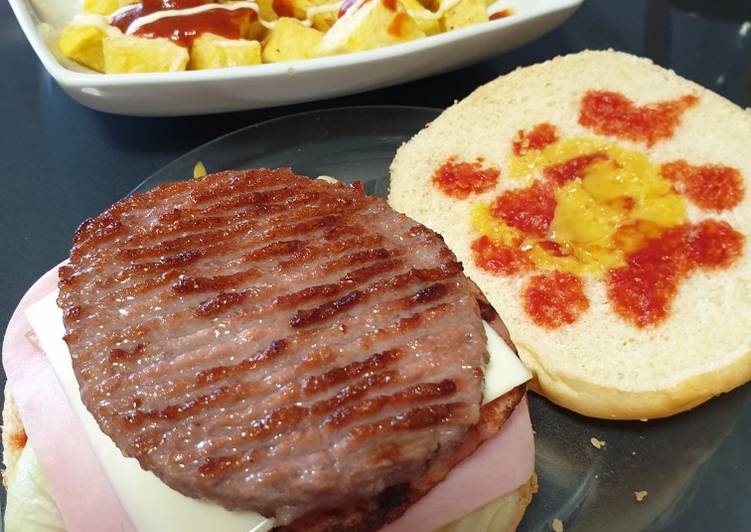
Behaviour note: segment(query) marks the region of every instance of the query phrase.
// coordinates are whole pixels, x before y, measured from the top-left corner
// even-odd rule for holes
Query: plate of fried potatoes
[[[189,115],[268,107],[333,97],[409,81],[476,62],[531,41],[562,23],[580,5],[581,0],[9,0],[26,36],[48,72],[72,98],[93,109],[120,114],[148,116]]]

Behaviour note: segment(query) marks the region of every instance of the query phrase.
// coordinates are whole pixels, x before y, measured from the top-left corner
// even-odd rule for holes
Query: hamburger
[[[8,377],[3,427],[8,530],[38,530],[281,530],[495,530],[515,528],[535,489],[532,434],[524,396],[528,372],[520,363],[503,322],[436,233],[392,210],[383,200],[365,195],[361,186],[310,180],[285,169],[225,172],[156,188],[124,199],[78,228],[69,260],[40,279],[24,297],[10,323],[3,344],[3,362]]]

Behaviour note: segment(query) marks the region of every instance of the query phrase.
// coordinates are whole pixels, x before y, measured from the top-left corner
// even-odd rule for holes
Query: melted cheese
[[[266,532],[273,527],[274,521],[253,512],[233,512],[213,503],[187,497],[171,489],[153,474],[142,469],[135,459],[124,457],[109,437],[100,430],[95,420],[82,403],[69,352],[63,338],[62,312],[56,304],[56,291],[28,308],[26,315],[63,388],[68,399],[84,427],[89,441],[124,507],[137,529],[142,532],[200,532],[213,529],[225,532]],[[487,366],[483,403],[491,401],[530,379],[531,375],[514,353],[492,328],[484,322],[490,361]],[[16,488],[19,482],[12,478],[9,492],[19,496],[25,513],[43,511],[34,501],[45,501],[50,498],[41,482],[34,483],[35,490]],[[39,532],[50,532],[59,529],[63,524],[53,522],[39,528]]]

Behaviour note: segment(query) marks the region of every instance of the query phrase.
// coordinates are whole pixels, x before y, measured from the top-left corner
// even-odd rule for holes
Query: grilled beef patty
[[[84,403],[120,450],[183,494],[212,500],[228,508],[256,510],[285,524],[313,511],[375,498],[426,474],[432,464],[447,461],[480,419],[486,339],[474,290],[454,256],[435,233],[391,209],[382,199],[366,196],[360,186],[311,181],[288,170],[255,170],[223,173],[160,187],[126,198],[77,229],[69,263],[60,268],[60,296],[69,347]]]

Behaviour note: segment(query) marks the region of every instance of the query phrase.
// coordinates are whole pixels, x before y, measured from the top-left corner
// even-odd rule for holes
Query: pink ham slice
[[[51,366],[42,352],[25,337],[31,328],[23,313],[25,309],[54,290],[57,284],[57,271],[56,267],[37,281],[23,297],[11,319],[4,339],[2,357],[9,385],[18,406],[28,437],[48,481],[50,491],[57,504],[66,527],[71,532],[98,532],[102,530],[130,532],[135,530],[88,442],[83,429],[70,406]],[[509,493],[528,481],[533,472],[534,446],[526,399],[515,410],[499,434],[487,441],[469,458],[454,468],[446,479],[410,508],[401,518],[384,528],[382,532],[410,532],[434,529],[457,519],[495,499]]]
[[[82,426],[67,400],[52,367],[41,350],[34,346],[25,335],[32,329],[24,314],[26,308],[53,291],[57,285],[57,267],[37,281],[22,298],[9,323],[3,343],[2,358],[9,386],[23,420],[28,439],[46,476],[50,492],[57,504],[66,527],[70,532],[136,531],[89,444]]]
[[[424,497],[412,506],[397,520],[383,528],[380,532],[411,532],[433,530],[456,520],[494,500],[506,495],[527,482],[534,472],[534,443],[526,399],[525,397],[502,427],[500,432],[488,440],[467,459],[451,470],[445,480],[437,485]]]

